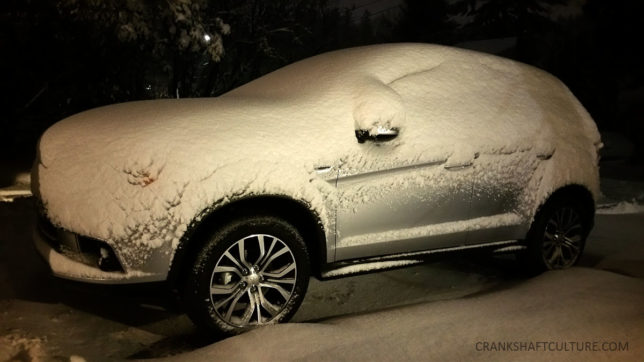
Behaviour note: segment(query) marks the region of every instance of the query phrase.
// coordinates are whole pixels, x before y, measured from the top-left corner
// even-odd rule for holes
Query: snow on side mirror
[[[404,124],[405,116],[405,109],[400,95],[388,85],[376,79],[368,78],[356,84],[356,92],[354,98],[354,104],[353,115],[356,137],[359,143],[364,143],[365,141],[380,142],[392,140],[398,136],[400,126]]]

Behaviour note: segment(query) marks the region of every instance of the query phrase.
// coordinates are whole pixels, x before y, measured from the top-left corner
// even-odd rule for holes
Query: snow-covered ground
[[[275,325],[248,333],[169,359],[173,361],[234,360],[311,360],[315,361],[400,360],[481,360],[512,361],[557,360],[568,361],[591,360],[638,360],[644,352],[644,280],[593,269],[575,268],[568,271],[550,272],[534,279],[502,285],[499,290],[487,291],[471,296],[430,303],[422,303],[364,314],[333,318],[312,323]],[[608,351],[614,343],[627,344],[628,351]],[[499,351],[502,345],[510,344],[511,351]],[[594,344],[589,350],[578,351],[587,343]]]
[[[631,201],[621,201],[616,204],[612,205],[608,205],[597,210],[597,214],[619,214],[640,213],[644,213],[644,205],[640,204],[634,199]]]
[[[165,301],[155,296],[155,289],[94,287],[65,282],[51,278],[33,249],[30,238],[34,215],[30,198],[19,198],[10,203],[0,203],[0,360],[79,360],[95,361],[134,358],[170,357],[176,360],[280,360],[285,359],[340,360],[458,359],[463,360],[638,360],[644,353],[644,264],[644,213],[599,214],[580,267],[565,272],[552,272],[530,279],[519,277],[510,258],[458,258],[396,270],[322,282],[312,280],[304,303],[291,324],[270,327],[221,341],[213,341],[200,336],[185,316],[164,309]],[[523,351],[519,352],[491,351],[493,342],[525,342],[537,348],[536,342],[555,342],[554,348],[579,348],[579,343],[596,342],[600,351],[566,352]],[[624,200],[636,200],[644,190],[640,183],[615,181],[603,194],[621,192]],[[614,352],[601,351],[603,342],[609,342],[628,343],[628,351]],[[623,206],[608,196],[605,210],[619,211]]]

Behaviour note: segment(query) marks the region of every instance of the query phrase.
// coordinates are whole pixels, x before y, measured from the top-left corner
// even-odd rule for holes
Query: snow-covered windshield
[[[454,53],[453,49],[429,45],[407,44],[394,44],[385,46],[371,46],[341,50],[320,55],[297,62],[261,77],[226,94],[227,95],[273,97],[292,96],[329,91],[334,91],[340,88],[352,87],[359,79],[370,78],[375,78],[386,84],[410,74],[429,69],[439,64],[447,53]],[[455,52],[464,52],[459,49]]]

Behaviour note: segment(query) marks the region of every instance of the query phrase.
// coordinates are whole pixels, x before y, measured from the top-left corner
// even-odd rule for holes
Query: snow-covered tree
[[[161,85],[159,72],[150,71],[146,84],[141,86],[152,92],[152,96],[191,95],[195,92],[190,80],[194,74],[191,70],[203,61],[219,62],[224,54],[224,46],[223,37],[230,33],[230,26],[219,17],[208,13],[208,2],[204,0],[178,0],[156,1],[124,0],[58,0],[58,8],[62,14],[71,17],[74,21],[81,22],[97,33],[94,40],[100,43],[112,44],[115,39],[123,45],[138,49],[137,57],[148,53],[149,58],[143,57],[149,68],[161,69],[166,86]]]
[[[69,15],[78,20],[93,24],[97,30],[111,32],[121,41],[139,43],[141,47],[147,47],[157,54],[161,55],[173,50],[178,51],[207,52],[212,60],[219,61],[224,52],[222,35],[230,33],[230,28],[219,16],[208,20],[203,16],[209,3],[205,0],[179,0],[157,1],[123,0],[58,0],[58,7],[63,13]]]
[[[219,94],[277,68],[297,60],[329,50],[352,45],[351,40],[355,26],[346,21],[351,16],[340,9],[329,7],[327,0],[221,0],[211,4],[208,10],[211,15],[227,19],[233,31],[226,39],[226,55],[220,63],[211,62],[202,69],[200,81],[203,96]]]

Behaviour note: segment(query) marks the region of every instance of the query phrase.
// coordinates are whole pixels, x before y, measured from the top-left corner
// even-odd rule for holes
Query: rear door
[[[470,217],[482,220],[480,227],[472,229],[468,237],[468,244],[474,244],[495,241],[515,240],[524,238],[531,223],[530,218],[533,212],[534,196],[539,187],[540,178],[535,176],[539,167],[544,167],[554,152],[554,147],[548,147],[546,152],[539,152],[531,147],[527,149],[508,153],[487,153],[480,156],[473,168],[473,191],[470,212]]]

